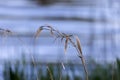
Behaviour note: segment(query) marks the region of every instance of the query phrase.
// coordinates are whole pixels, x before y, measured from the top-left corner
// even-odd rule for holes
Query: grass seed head
[[[39,37],[41,32],[42,32],[43,28],[41,26],[37,31],[35,35],[35,38]]]
[[[80,40],[77,35],[76,38],[77,47],[80,53],[82,54],[81,43],[80,45]]]
[[[69,37],[66,37],[65,44],[64,51],[66,54],[66,52],[68,45]]]

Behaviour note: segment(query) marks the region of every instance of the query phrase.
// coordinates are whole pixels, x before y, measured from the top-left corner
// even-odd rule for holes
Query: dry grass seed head
[[[65,46],[64,51],[66,54],[66,52],[68,45],[69,37],[67,36],[65,42]]]
[[[61,42],[64,38],[65,40],[64,52],[66,53],[67,48],[68,44],[68,41],[70,41],[77,50],[78,48],[78,53],[79,53],[81,57],[80,57],[83,65],[84,67],[85,73],[86,71],[86,77],[87,75],[86,80],[88,80],[88,73],[86,68],[85,61],[82,55],[82,51],[81,47],[80,40],[77,35],[76,37],[75,35],[76,43],[76,44],[69,38],[73,36],[72,35],[68,35],[64,33],[60,33],[60,32],[54,29],[50,26],[41,26],[37,31],[35,37],[36,38],[39,36],[42,30],[49,30],[51,34],[55,36],[56,38],[56,39],[60,37],[61,38]],[[56,34],[53,34],[54,31]],[[48,70],[49,72],[49,67]],[[50,79],[52,80],[52,78]]]
[[[80,40],[77,35],[76,38],[77,47],[80,53],[82,54],[81,43],[80,45]]]
[[[35,35],[35,38],[39,37],[41,32],[43,29],[41,26],[37,31]]]

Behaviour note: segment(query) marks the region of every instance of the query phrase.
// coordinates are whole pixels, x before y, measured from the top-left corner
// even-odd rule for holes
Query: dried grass
[[[69,37],[66,37],[65,44],[64,52],[65,54],[67,49],[69,38]]]
[[[77,47],[80,53],[82,54],[82,51],[80,41],[77,35],[76,37]]]
[[[85,60],[83,56],[82,50],[80,42],[80,38],[79,40],[78,36],[70,35],[63,33],[62,33],[55,29],[50,26],[42,26],[38,28],[35,34],[35,39],[37,39],[40,35],[43,30],[45,30],[49,31],[52,36],[56,38],[55,39],[59,38],[61,41],[62,43],[64,40],[65,45],[64,46],[64,53],[66,53],[68,45],[68,43],[72,44],[72,46],[76,49],[78,53],[78,57],[81,59],[82,65],[83,65],[86,76],[86,80],[88,80],[88,72],[85,64]],[[11,30],[5,29],[0,28],[0,33],[2,33],[6,35],[13,34],[13,32]],[[51,72],[49,68],[49,66],[47,66],[47,69],[50,75],[50,79],[53,80],[53,78]],[[35,57],[31,56],[34,66],[35,66],[35,63],[34,58]],[[62,64],[63,68],[65,69],[63,62]],[[76,41],[73,40],[76,39]]]
[[[83,65],[86,76],[86,80],[88,80],[88,72],[85,64],[85,60],[82,53],[82,47],[81,49],[80,38],[79,40],[78,36],[70,35],[63,33],[62,33],[55,29],[50,26],[43,26],[39,27],[38,31],[37,29],[35,36],[36,34],[35,39],[37,36],[38,38],[41,32],[41,30],[46,30],[50,32],[50,34],[54,36],[55,37],[55,41],[58,37],[61,41],[62,43],[63,39],[65,44],[64,47],[64,52],[65,54],[68,46],[68,43],[71,43],[73,47],[77,50],[78,54],[78,56],[81,60],[82,64]],[[76,41],[73,41],[75,37]],[[63,66],[63,65],[62,64],[62,66]],[[51,78],[51,80],[52,80],[52,79]]]
[[[35,38],[39,37],[39,36],[43,29],[42,28],[41,26],[37,31],[35,35]]]

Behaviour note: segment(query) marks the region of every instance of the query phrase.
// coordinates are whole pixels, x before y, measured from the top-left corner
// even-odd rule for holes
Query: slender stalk
[[[72,44],[73,47],[77,50],[78,56],[81,60],[82,64],[83,65],[86,76],[86,80],[88,80],[88,72],[85,64],[85,60],[82,53],[80,42],[78,36],[76,40],[78,41],[76,41],[77,43],[76,45],[75,41],[72,40],[72,36],[74,40],[75,36],[66,34],[64,33],[62,33],[55,29],[50,26],[41,26],[37,31],[39,32],[35,33],[38,34],[36,36],[37,38],[39,34],[40,34],[41,30],[47,30],[51,32],[50,34],[54,35],[55,36],[55,40],[58,38],[60,38],[62,42],[63,38],[65,41],[65,53],[67,49],[68,42]],[[39,29],[40,31],[38,31]]]
[[[48,65],[47,68],[47,69],[50,76],[50,80],[53,80],[53,76],[49,67]]]

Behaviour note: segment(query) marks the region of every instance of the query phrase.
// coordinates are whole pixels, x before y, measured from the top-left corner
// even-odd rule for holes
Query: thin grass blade
[[[64,63],[61,63],[63,69],[65,70],[65,68]]]

